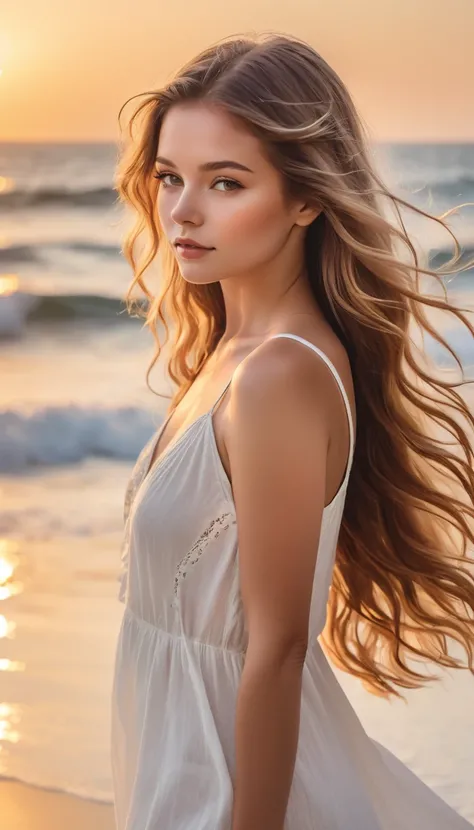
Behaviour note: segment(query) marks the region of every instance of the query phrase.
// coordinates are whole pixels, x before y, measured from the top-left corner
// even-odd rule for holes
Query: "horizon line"
[[[87,138],[83,139],[77,138],[64,139],[48,138],[6,138],[4,139],[0,137],[0,145],[13,144],[40,144],[63,145],[82,145],[86,144],[97,145],[118,145],[121,139],[101,139]],[[471,137],[458,137],[447,138],[425,137],[420,138],[416,137],[411,138],[407,137],[403,138],[382,138],[378,139],[374,137],[369,143],[382,144],[435,144],[440,145],[444,144],[448,145],[453,144],[474,144],[474,135]]]

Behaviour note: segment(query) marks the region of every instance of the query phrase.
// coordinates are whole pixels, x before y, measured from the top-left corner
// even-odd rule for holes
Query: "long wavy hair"
[[[128,312],[143,316],[157,343],[147,379],[162,350],[157,328],[162,324],[169,342],[169,320],[173,323],[173,339],[167,369],[177,388],[169,407],[173,411],[213,352],[225,329],[225,308],[220,283],[191,284],[182,279],[174,254],[162,231],[156,209],[159,181],[154,177],[157,146],[163,120],[170,107],[186,101],[209,101],[241,120],[264,144],[288,194],[322,206],[322,212],[308,228],[305,240],[306,268],[312,291],[329,324],[347,350],[353,374],[358,418],[357,440],[339,538],[322,645],[338,667],[358,677],[367,689],[378,696],[402,696],[396,687],[414,688],[436,678],[416,670],[414,663],[430,661],[443,667],[474,669],[474,581],[469,549],[474,543],[473,415],[456,388],[468,383],[458,355],[427,318],[427,308],[450,313],[474,335],[467,313],[448,299],[444,276],[467,269],[472,263],[460,267],[461,246],[445,220],[455,209],[437,217],[392,193],[377,174],[363,124],[340,77],[310,45],[294,37],[275,34],[226,38],[200,53],[161,88],[140,94],[146,97],[134,111],[117,161],[116,186],[119,200],[132,209],[135,222],[124,237],[123,252],[134,273],[126,298]],[[444,268],[430,269],[406,231],[401,212],[402,206],[440,224],[453,238],[456,252]],[[410,330],[413,324],[448,350],[461,370],[462,382],[432,366]],[[160,291],[155,295],[145,282],[145,273],[156,260],[161,263]],[[421,290],[421,280],[433,277],[441,291],[433,296]],[[448,646],[461,645],[462,659]],[[137,305],[136,290],[145,302]]]

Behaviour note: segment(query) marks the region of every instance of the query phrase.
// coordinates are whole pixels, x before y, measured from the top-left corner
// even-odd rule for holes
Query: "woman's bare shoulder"
[[[324,362],[315,358],[314,352],[307,348],[295,348],[295,343],[286,338],[269,338],[247,356],[238,367],[234,375],[229,401],[229,419],[232,426],[230,433],[235,435],[241,425],[251,425],[253,436],[258,437],[258,427],[280,435],[286,431],[293,431],[308,415],[308,423],[325,422],[328,426],[331,421],[331,389],[334,385],[334,381]]]
[[[269,406],[276,403],[283,395],[295,394],[297,401],[305,402],[309,397],[313,397],[316,406],[321,405],[321,399],[325,398],[329,407],[333,403],[336,409],[340,408],[340,399],[333,377],[326,364],[316,352],[293,338],[285,337],[270,337],[248,355],[237,368],[234,376],[232,394],[234,400],[248,399],[249,405],[259,406],[267,398]],[[347,352],[339,339],[334,335],[320,334],[313,329],[292,332],[324,353],[338,373],[352,405],[354,400],[354,387],[350,362]]]

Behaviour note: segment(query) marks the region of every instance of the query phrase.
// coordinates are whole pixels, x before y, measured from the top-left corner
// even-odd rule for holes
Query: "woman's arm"
[[[282,830],[290,791],[298,742],[302,673],[307,646],[310,605],[322,514],[325,501],[326,462],[331,418],[334,414],[338,391],[325,364],[308,350],[298,351],[279,339],[264,344],[247,358],[235,373],[229,405],[230,427],[227,443],[238,526],[240,585],[249,640],[238,696],[236,719],[236,770],[232,830]]]

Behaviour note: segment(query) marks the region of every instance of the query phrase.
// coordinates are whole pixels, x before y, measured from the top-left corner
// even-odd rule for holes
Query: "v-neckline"
[[[148,462],[144,474],[141,479],[141,485],[145,484],[149,477],[154,475],[157,470],[173,448],[178,446],[191,429],[207,417],[212,416],[213,408],[199,416],[180,432],[179,430],[168,443],[158,457],[153,460],[153,455],[165,429],[171,418],[173,413],[167,416],[155,435],[152,440],[150,452],[147,456]]]
[[[145,472],[140,479],[140,487],[143,486],[150,476],[154,474],[173,448],[178,446],[192,428],[208,417],[211,421],[215,410],[230,385],[237,367],[235,367],[228,381],[217,398],[209,409],[194,420],[181,433],[177,432],[159,456],[153,461],[153,456],[161,437],[173,414],[174,410],[166,417],[156,433],[152,438],[150,452],[146,457],[148,461]]]
[[[166,417],[155,435],[151,440],[151,445],[150,452],[147,456],[148,463],[144,474],[140,480],[140,486],[143,486],[150,476],[154,475],[168,456],[171,450],[181,444],[181,441],[187,436],[191,429],[206,419],[212,419],[214,412],[230,385],[234,374],[235,368],[228,381],[224,386],[219,395],[210,408],[200,415],[183,430],[175,434],[158,457],[153,460],[153,456],[156,449],[166,427],[175,411],[174,410]]]

